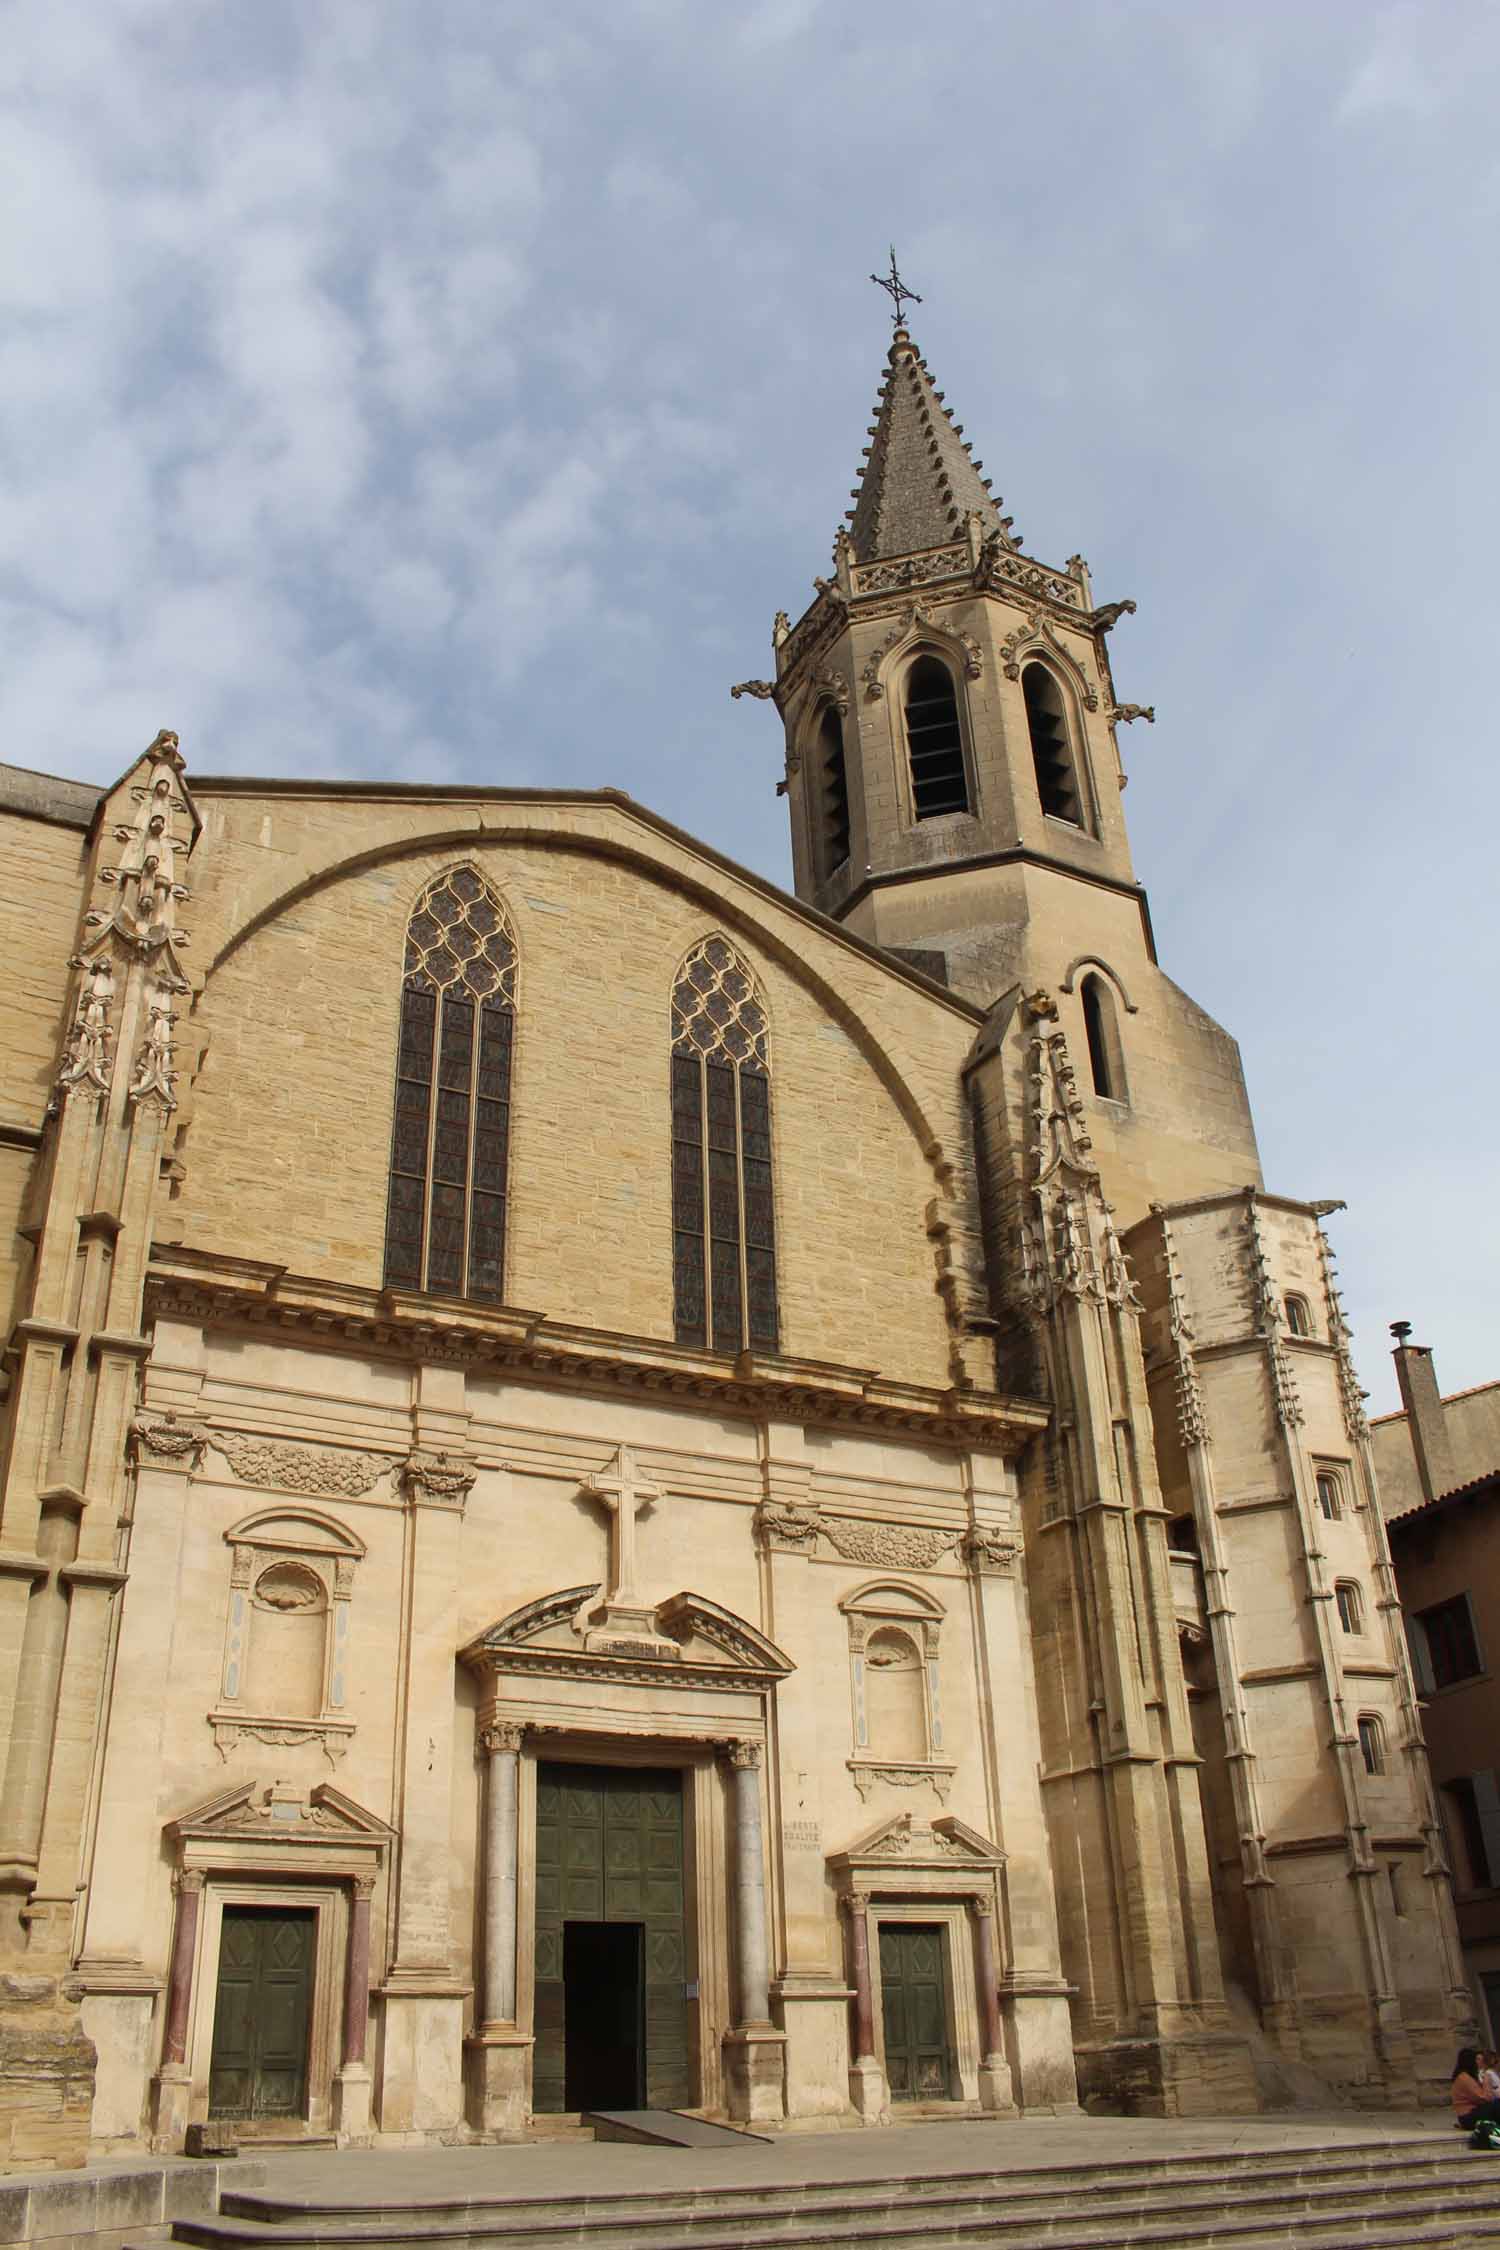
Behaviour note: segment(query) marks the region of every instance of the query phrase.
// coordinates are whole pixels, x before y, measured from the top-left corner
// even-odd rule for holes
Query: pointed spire
[[[904,326],[896,327],[863,470],[848,515],[855,560],[862,565],[945,544],[960,535],[967,516],[979,513],[987,530],[1001,529],[1000,511],[958,425],[951,418],[923,360]]]

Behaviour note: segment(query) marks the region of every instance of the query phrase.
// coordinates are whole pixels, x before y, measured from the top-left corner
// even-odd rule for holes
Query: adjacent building
[[[1371,1425],[1388,1531],[1424,1715],[1425,1730],[1453,1870],[1457,1917],[1471,1987],[1486,2035],[1500,2044],[1500,1691],[1490,1667],[1500,1643],[1500,1383],[1441,1396],[1430,1349],[1409,1343],[1409,1324],[1397,1322],[1395,1360],[1404,1409]]]

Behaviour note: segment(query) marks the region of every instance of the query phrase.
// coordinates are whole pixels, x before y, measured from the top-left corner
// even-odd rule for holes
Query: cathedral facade
[[[9,1347],[0,1434],[0,2160],[20,2165],[181,2146],[191,2124],[358,2144],[521,2136],[547,2115],[654,2106],[800,2126],[1113,2103],[1148,2114],[1223,2113],[1330,2088],[1367,2105],[1411,2104],[1442,2076],[1469,2002],[1360,1401],[1318,1207],[1264,1191],[1235,1044],[1159,968],[1121,814],[1120,728],[1106,636],[1129,607],[1024,554],[904,328],[897,327],[852,513],[807,614],[775,623],[773,678],[741,684],[781,718],[797,895],[789,897],[614,791],[435,789],[211,777],[165,733],[106,791],[2,767],[0,1269]]]

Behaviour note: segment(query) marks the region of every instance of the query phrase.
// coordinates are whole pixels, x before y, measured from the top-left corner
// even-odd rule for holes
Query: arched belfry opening
[[[1083,797],[1073,751],[1067,710],[1060,685],[1049,667],[1036,662],[1026,665],[1021,678],[1039,799],[1044,814],[1080,827],[1086,826]]]
[[[937,655],[924,652],[911,664],[905,679],[904,714],[914,816],[919,820],[971,810],[955,681],[946,663]]]
[[[849,793],[842,718],[835,704],[828,704],[819,721],[816,747],[819,793],[818,797],[820,873],[826,879],[847,863],[851,845]]]

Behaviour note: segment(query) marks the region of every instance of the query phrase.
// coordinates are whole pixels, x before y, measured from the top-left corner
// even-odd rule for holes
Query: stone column
[[[887,2088],[875,2048],[873,1995],[869,1940],[869,1892],[853,1891],[839,1902],[848,1918],[850,1974],[854,1994],[851,2012],[852,2053],[849,2074],[850,2099],[858,2115],[867,2123],[879,2123],[888,2110]]]
[[[471,2128],[491,2139],[523,2138],[529,2117],[531,2036],[517,2027],[517,1945],[519,1758],[524,1729],[519,1722],[490,1716],[480,1725],[479,1740],[487,1765],[483,1834],[484,1955],[477,2027],[466,2043],[467,2111]]]
[[[368,2145],[371,2139],[372,2073],[367,2061],[371,1939],[371,1900],[376,1877],[371,1873],[352,1880],[342,2027],[342,2057],[334,2088],[334,2126],[340,2145]]]
[[[760,1771],[763,1747],[759,1740],[736,1740],[726,1747],[733,1777],[736,1926],[736,2023],[725,2039],[725,2068],[731,2114],[743,2120],[779,2121],[784,2115],[785,2033],[772,2025],[769,2016],[769,1957],[762,1834]]]
[[[761,1743],[753,1741],[737,1741],[730,1748],[735,1815],[735,1876],[737,1919],[737,2016],[739,2029],[769,2022],[769,1972],[760,1794]]]
[[[981,2054],[979,2078],[981,2103],[987,2111],[1010,2111],[1014,2109],[1011,2075],[1004,2053],[994,1934],[994,1901],[980,1894],[970,1901],[974,1928],[975,1966]]]
[[[189,2029],[195,1959],[205,1872],[189,1868],[174,1876],[177,1910],[166,1997],[165,2024],[161,2062],[154,2083],[152,2146],[163,2153],[180,2149],[187,2124],[191,2077],[185,2061]]]
[[[522,1728],[512,1723],[491,1723],[482,1728],[480,1737],[488,1762],[485,1838],[485,1956],[481,2026],[515,2023],[516,2004],[518,1773]]]

